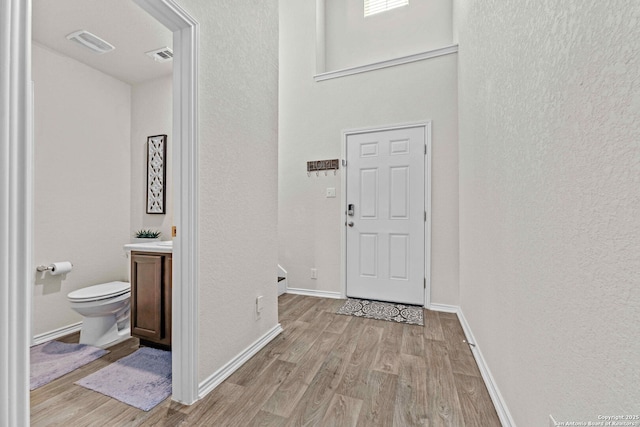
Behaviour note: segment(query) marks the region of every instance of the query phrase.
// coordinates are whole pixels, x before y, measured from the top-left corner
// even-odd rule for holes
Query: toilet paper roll
[[[66,274],[67,273],[71,271],[73,266],[71,262],[67,261],[63,261],[65,262],[56,262],[52,264],[49,265],[50,269],[50,274],[55,276],[56,275]]]

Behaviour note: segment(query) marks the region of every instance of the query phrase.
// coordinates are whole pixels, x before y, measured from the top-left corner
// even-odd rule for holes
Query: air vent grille
[[[157,49],[152,51],[146,52],[147,55],[155,60],[155,61],[160,62],[164,62],[172,60],[173,56],[173,53],[170,47],[163,47],[163,48]]]
[[[115,49],[115,47],[109,43],[95,35],[85,30],[80,30],[67,35],[66,37],[68,40],[72,40],[80,44],[89,49],[93,52],[99,54],[103,54],[111,51]]]

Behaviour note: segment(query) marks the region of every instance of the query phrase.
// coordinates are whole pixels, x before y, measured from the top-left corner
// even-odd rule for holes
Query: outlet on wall
[[[317,279],[318,275],[317,277],[317,269],[315,268],[311,268],[311,279]]]
[[[260,296],[256,297],[256,314],[259,316],[263,308],[263,296]]]

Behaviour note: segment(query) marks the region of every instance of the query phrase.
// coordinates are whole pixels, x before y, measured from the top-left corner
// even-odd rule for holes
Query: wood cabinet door
[[[164,283],[163,291],[164,293],[163,304],[164,326],[165,324],[163,345],[171,345],[172,332],[172,254],[166,254],[164,257],[164,263],[165,267],[164,272]]]
[[[131,276],[132,280],[131,295],[131,321],[132,335],[159,340],[163,338],[165,329],[162,303],[163,297],[163,255],[148,255],[132,254]]]

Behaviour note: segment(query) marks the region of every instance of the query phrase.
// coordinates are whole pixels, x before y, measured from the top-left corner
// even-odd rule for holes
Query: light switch
[[[336,196],[336,189],[334,188],[327,188],[326,191],[326,198],[335,198]]]

